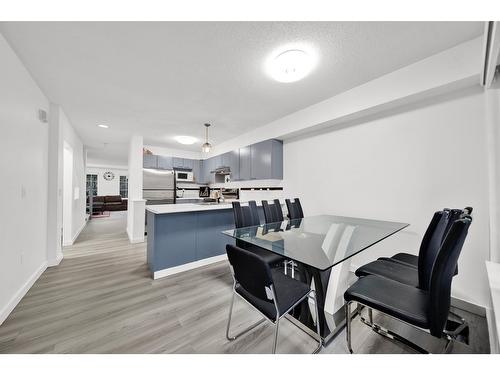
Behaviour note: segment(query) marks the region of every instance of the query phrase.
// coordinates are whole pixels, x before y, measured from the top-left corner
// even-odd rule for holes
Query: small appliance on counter
[[[176,180],[178,182],[194,182],[194,176],[192,171],[184,170],[175,170]]]
[[[225,201],[229,201],[238,200],[239,198],[239,189],[237,188],[222,188],[221,191],[222,196],[224,200]]]
[[[202,198],[209,198],[210,196],[210,187],[206,186],[200,186],[199,189],[199,197]]]

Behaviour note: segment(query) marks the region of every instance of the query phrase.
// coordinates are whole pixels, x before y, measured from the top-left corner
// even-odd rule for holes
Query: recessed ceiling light
[[[195,143],[196,141],[197,143],[197,138],[189,136],[178,136],[174,138],[177,142],[186,145],[190,145]]]
[[[105,129],[109,128],[109,126],[104,124],[99,124],[98,127],[103,128],[107,128]]]
[[[266,70],[271,77],[277,81],[282,82],[292,82],[297,81],[305,77],[313,70],[316,65],[317,59],[315,53],[310,49],[299,47],[294,48],[288,48],[279,50],[271,55],[266,64]]]

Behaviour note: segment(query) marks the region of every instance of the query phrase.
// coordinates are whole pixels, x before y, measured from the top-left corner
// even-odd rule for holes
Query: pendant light
[[[210,126],[210,124],[209,123],[205,123],[204,125],[206,128],[206,141],[202,146],[202,152],[206,153],[210,152],[212,146],[211,145],[208,141],[208,129]]]

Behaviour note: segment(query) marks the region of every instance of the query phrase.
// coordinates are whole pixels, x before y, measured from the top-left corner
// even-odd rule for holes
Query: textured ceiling
[[[204,134],[203,122],[212,122],[211,143],[219,143],[305,107],[482,34],[484,24],[479,22],[117,22],[0,22],[0,30],[20,57],[50,100],[62,106],[86,145],[90,147],[89,156],[101,156],[126,162],[126,144],[131,133],[144,134],[145,143],[188,150],[199,150]],[[302,81],[291,83],[276,83],[266,75],[263,68],[265,60],[276,48],[289,43],[305,43],[314,48],[320,57],[317,68]],[[192,135],[201,141],[191,146],[178,145],[172,138],[177,135]],[[110,129],[100,129],[96,125],[102,123],[109,125]]]

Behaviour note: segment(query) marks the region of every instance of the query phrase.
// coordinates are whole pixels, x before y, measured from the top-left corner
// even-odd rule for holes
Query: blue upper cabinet
[[[239,180],[272,179],[283,179],[283,142],[273,139],[254,144],[250,146],[244,147],[239,149]]]
[[[195,182],[199,182],[198,183],[202,182],[201,177],[201,165],[202,161],[200,160],[192,160],[193,164],[192,171],[194,176]]]
[[[183,168],[189,169],[193,170],[194,166],[194,160],[192,159],[183,159]]]
[[[230,152],[229,152],[227,157],[228,161],[228,165],[230,169],[231,173],[231,179],[235,181],[241,180],[240,179],[240,161],[239,150],[234,150]]]
[[[272,179],[272,143],[268,141],[264,141],[251,145],[251,179]]]
[[[158,159],[157,165],[158,169],[162,169],[171,170],[173,167],[173,158],[168,156],[159,155],[157,161]]]
[[[157,155],[145,154],[143,156],[143,168],[158,168],[158,157]]]
[[[215,168],[219,168],[225,165],[223,163],[223,159],[222,155],[218,155],[213,157],[212,158],[212,170],[217,169]]]
[[[251,146],[245,146],[247,147],[240,148],[239,151],[239,179],[242,180],[250,180],[252,177],[252,173],[251,169],[252,165],[251,156]]]
[[[184,168],[192,170],[197,183],[215,183],[215,178],[214,174],[210,172],[220,167],[229,167],[231,171],[231,177],[232,181],[245,180],[268,179],[283,179],[283,142],[272,138],[271,140],[264,141],[203,160],[197,160],[163,156],[151,155],[144,155],[143,164],[145,168],[157,168],[161,169]]]
[[[184,160],[183,158],[173,157],[173,168],[184,168]]]

